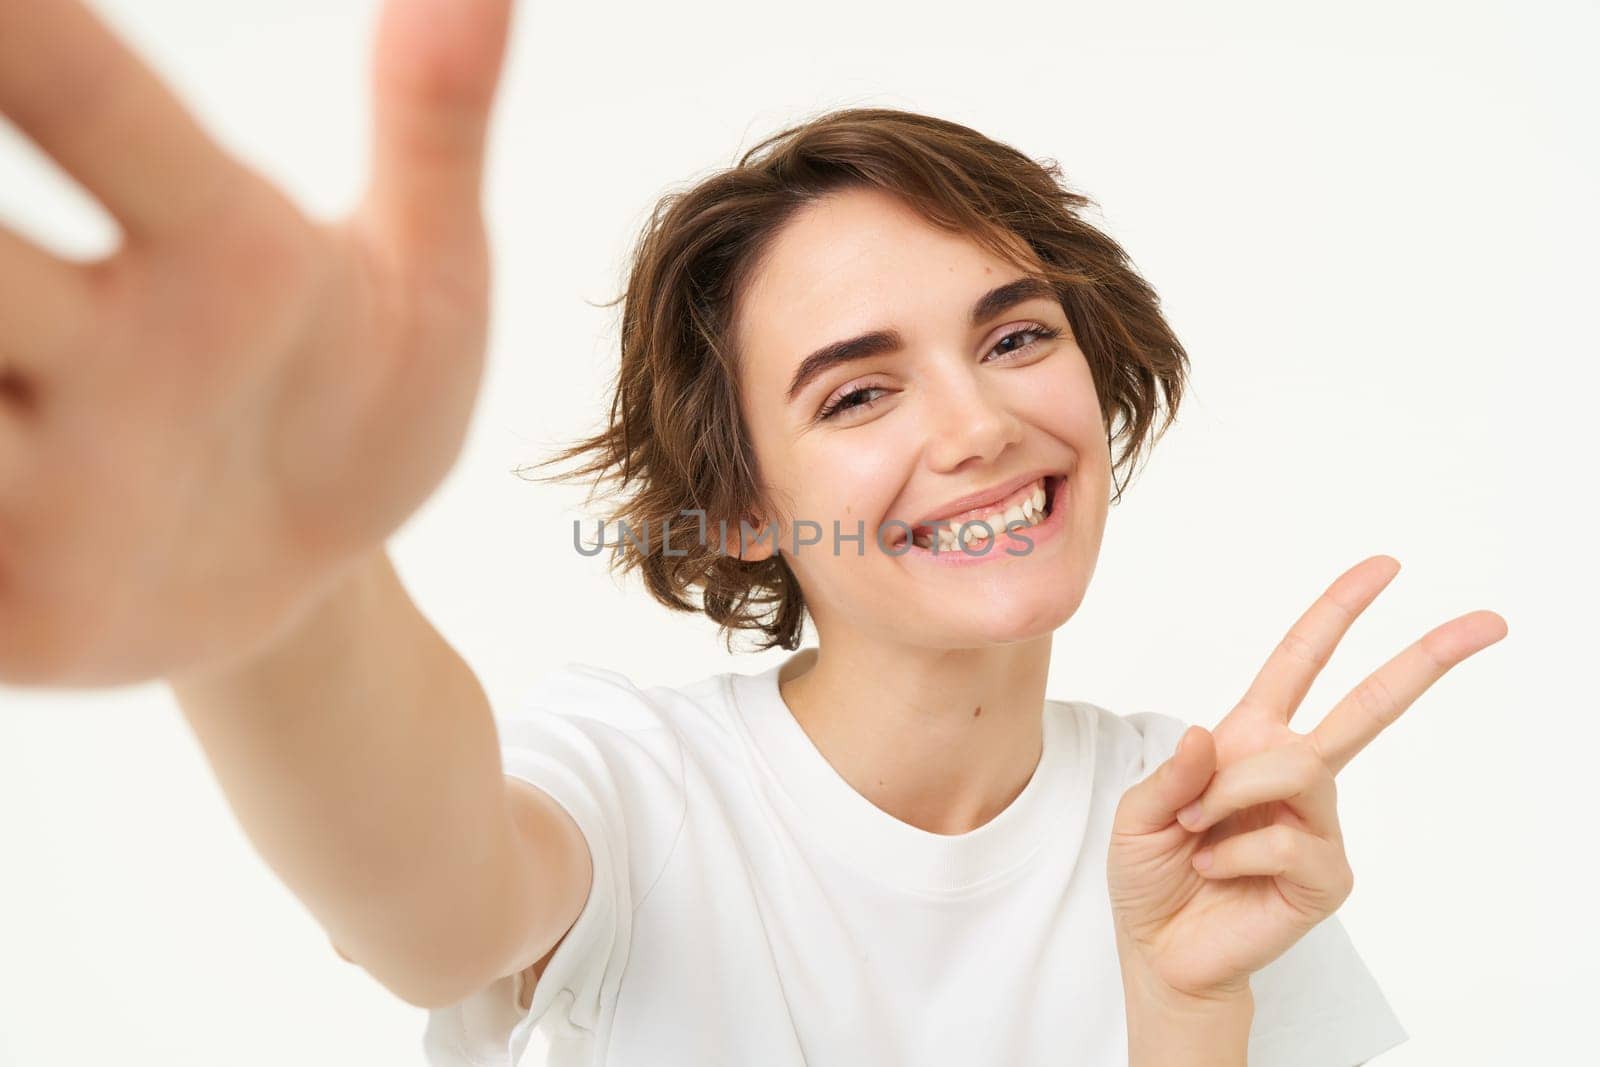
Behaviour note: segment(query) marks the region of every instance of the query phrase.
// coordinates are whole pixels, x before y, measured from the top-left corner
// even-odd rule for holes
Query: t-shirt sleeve
[[[1249,1064],[1256,1067],[1356,1067],[1409,1038],[1336,914],[1324,919],[1281,955],[1250,977],[1255,1010],[1249,1045]]]
[[[423,1042],[428,1062],[435,1067],[516,1067],[536,1027],[552,1042],[591,1037],[615,998],[627,956],[634,908],[665,866],[684,814],[682,751],[675,732],[662,713],[670,691],[638,688],[620,673],[570,661],[541,678],[509,712],[496,714],[504,772],[547,791],[576,822],[591,852],[593,883],[583,908],[538,979],[528,1009],[520,973],[499,978],[455,1005],[430,1011]]]
[[[1336,913],[1323,920],[1281,955],[1250,977],[1255,1009],[1247,1055],[1250,1067],[1357,1067],[1409,1038],[1368,968],[1364,964]],[[1147,774],[1171,756],[1190,723],[1166,714],[1140,711],[1126,716],[1143,735],[1143,774]]]

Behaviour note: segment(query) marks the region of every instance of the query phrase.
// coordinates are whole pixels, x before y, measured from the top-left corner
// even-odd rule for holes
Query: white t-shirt
[[[1124,1003],[1105,873],[1110,824],[1121,794],[1171,754],[1187,723],[1155,712],[1119,716],[1086,702],[1045,702],[1041,763],[1021,793],[989,823],[961,835],[933,834],[898,820],[855,791],[822,756],[780,698],[778,665],[756,674],[722,673],[684,686],[639,688],[617,672],[572,661],[540,678],[523,704],[497,717],[506,772],[545,789],[574,817],[592,851],[593,885],[585,906],[534,988],[531,1009],[520,1009],[521,976],[506,976],[451,1007],[430,1012],[423,1045],[434,1067],[516,1067],[537,1025],[549,1040],[549,1067],[607,1064],[616,1067],[1032,1067],[1110,1067],[1127,1063]],[[1407,1039],[1405,1032],[1335,916],[1329,917],[1251,979],[1255,1009],[1249,1049],[1250,1067],[1352,1067]]]

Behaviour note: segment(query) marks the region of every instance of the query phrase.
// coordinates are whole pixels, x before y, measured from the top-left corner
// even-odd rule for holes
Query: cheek
[[[1080,460],[1091,460],[1096,449],[1104,449],[1106,432],[1092,376],[1085,358],[1075,348],[1058,354],[1032,368],[1037,372],[1018,382],[1018,409],[1027,412],[1029,421],[1069,445],[1080,454]]]
[[[804,545],[789,560],[815,609],[827,604],[854,604],[853,612],[871,610],[866,605],[882,592],[881,583],[870,579],[885,560],[876,543],[878,530],[900,493],[909,461],[907,453],[891,438],[866,440],[872,427],[865,427],[839,435],[825,447],[807,448],[791,470],[795,509],[792,518],[816,524],[798,527],[799,537],[821,541]],[[793,545],[795,527],[784,532],[786,550]],[[835,522],[840,540],[835,548]],[[859,526],[861,542],[854,541]]]
[[[842,532],[854,532],[856,521],[862,521],[868,538],[896,497],[906,469],[907,458],[895,440],[887,437],[869,441],[862,435],[870,433],[870,427],[864,427],[853,435],[841,433],[825,447],[808,452],[803,467],[795,472],[797,485],[803,487],[797,497],[805,506],[798,516],[820,523],[825,535],[831,536],[833,521],[838,519]]]
[[[1077,529],[1077,548],[1092,557],[1098,552],[1099,541],[1109,510],[1112,476],[1107,434],[1092,375],[1085,358],[1076,348],[1040,365],[1040,374],[1028,384],[1027,394],[1021,401],[1030,423],[1041,432],[1066,445],[1073,452],[1073,513],[1070,521]]]

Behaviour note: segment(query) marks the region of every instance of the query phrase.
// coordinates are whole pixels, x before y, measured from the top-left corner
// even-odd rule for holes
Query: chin
[[[1030,615],[1012,620],[1006,628],[1009,634],[1006,641],[1023,641],[1048,635],[1066,624],[1076,613],[1082,601],[1083,590],[1079,587],[1072,589],[1070,596],[1067,589],[1060,590],[1036,611]]]
[[[924,636],[929,647],[960,648],[1023,643],[1050,635],[1069,621],[1076,613],[1083,599],[1085,584],[1074,579],[1046,588],[1037,588],[1027,594],[1011,594],[1003,605],[992,602],[982,611],[969,610],[963,613],[961,626],[946,622]]]

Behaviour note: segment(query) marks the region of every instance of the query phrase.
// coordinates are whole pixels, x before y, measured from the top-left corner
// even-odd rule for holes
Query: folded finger
[[[1341,845],[1283,824],[1275,824],[1224,839],[1196,853],[1192,862],[1197,872],[1206,879],[1225,879],[1246,876],[1267,876],[1281,879],[1302,890],[1310,901],[1320,903],[1330,911],[1347,898],[1353,886],[1353,876]]]
[[[155,73],[79,0],[8,0],[0,5],[0,110],[98,199],[132,235],[140,236],[186,225],[220,204],[245,173],[200,127]]]
[[[1340,836],[1334,776],[1312,746],[1293,742],[1253,754],[1221,769],[1198,798],[1177,813],[1178,821],[1191,831],[1201,832],[1234,813],[1259,804],[1281,802],[1299,817],[1313,835],[1336,839]]]

